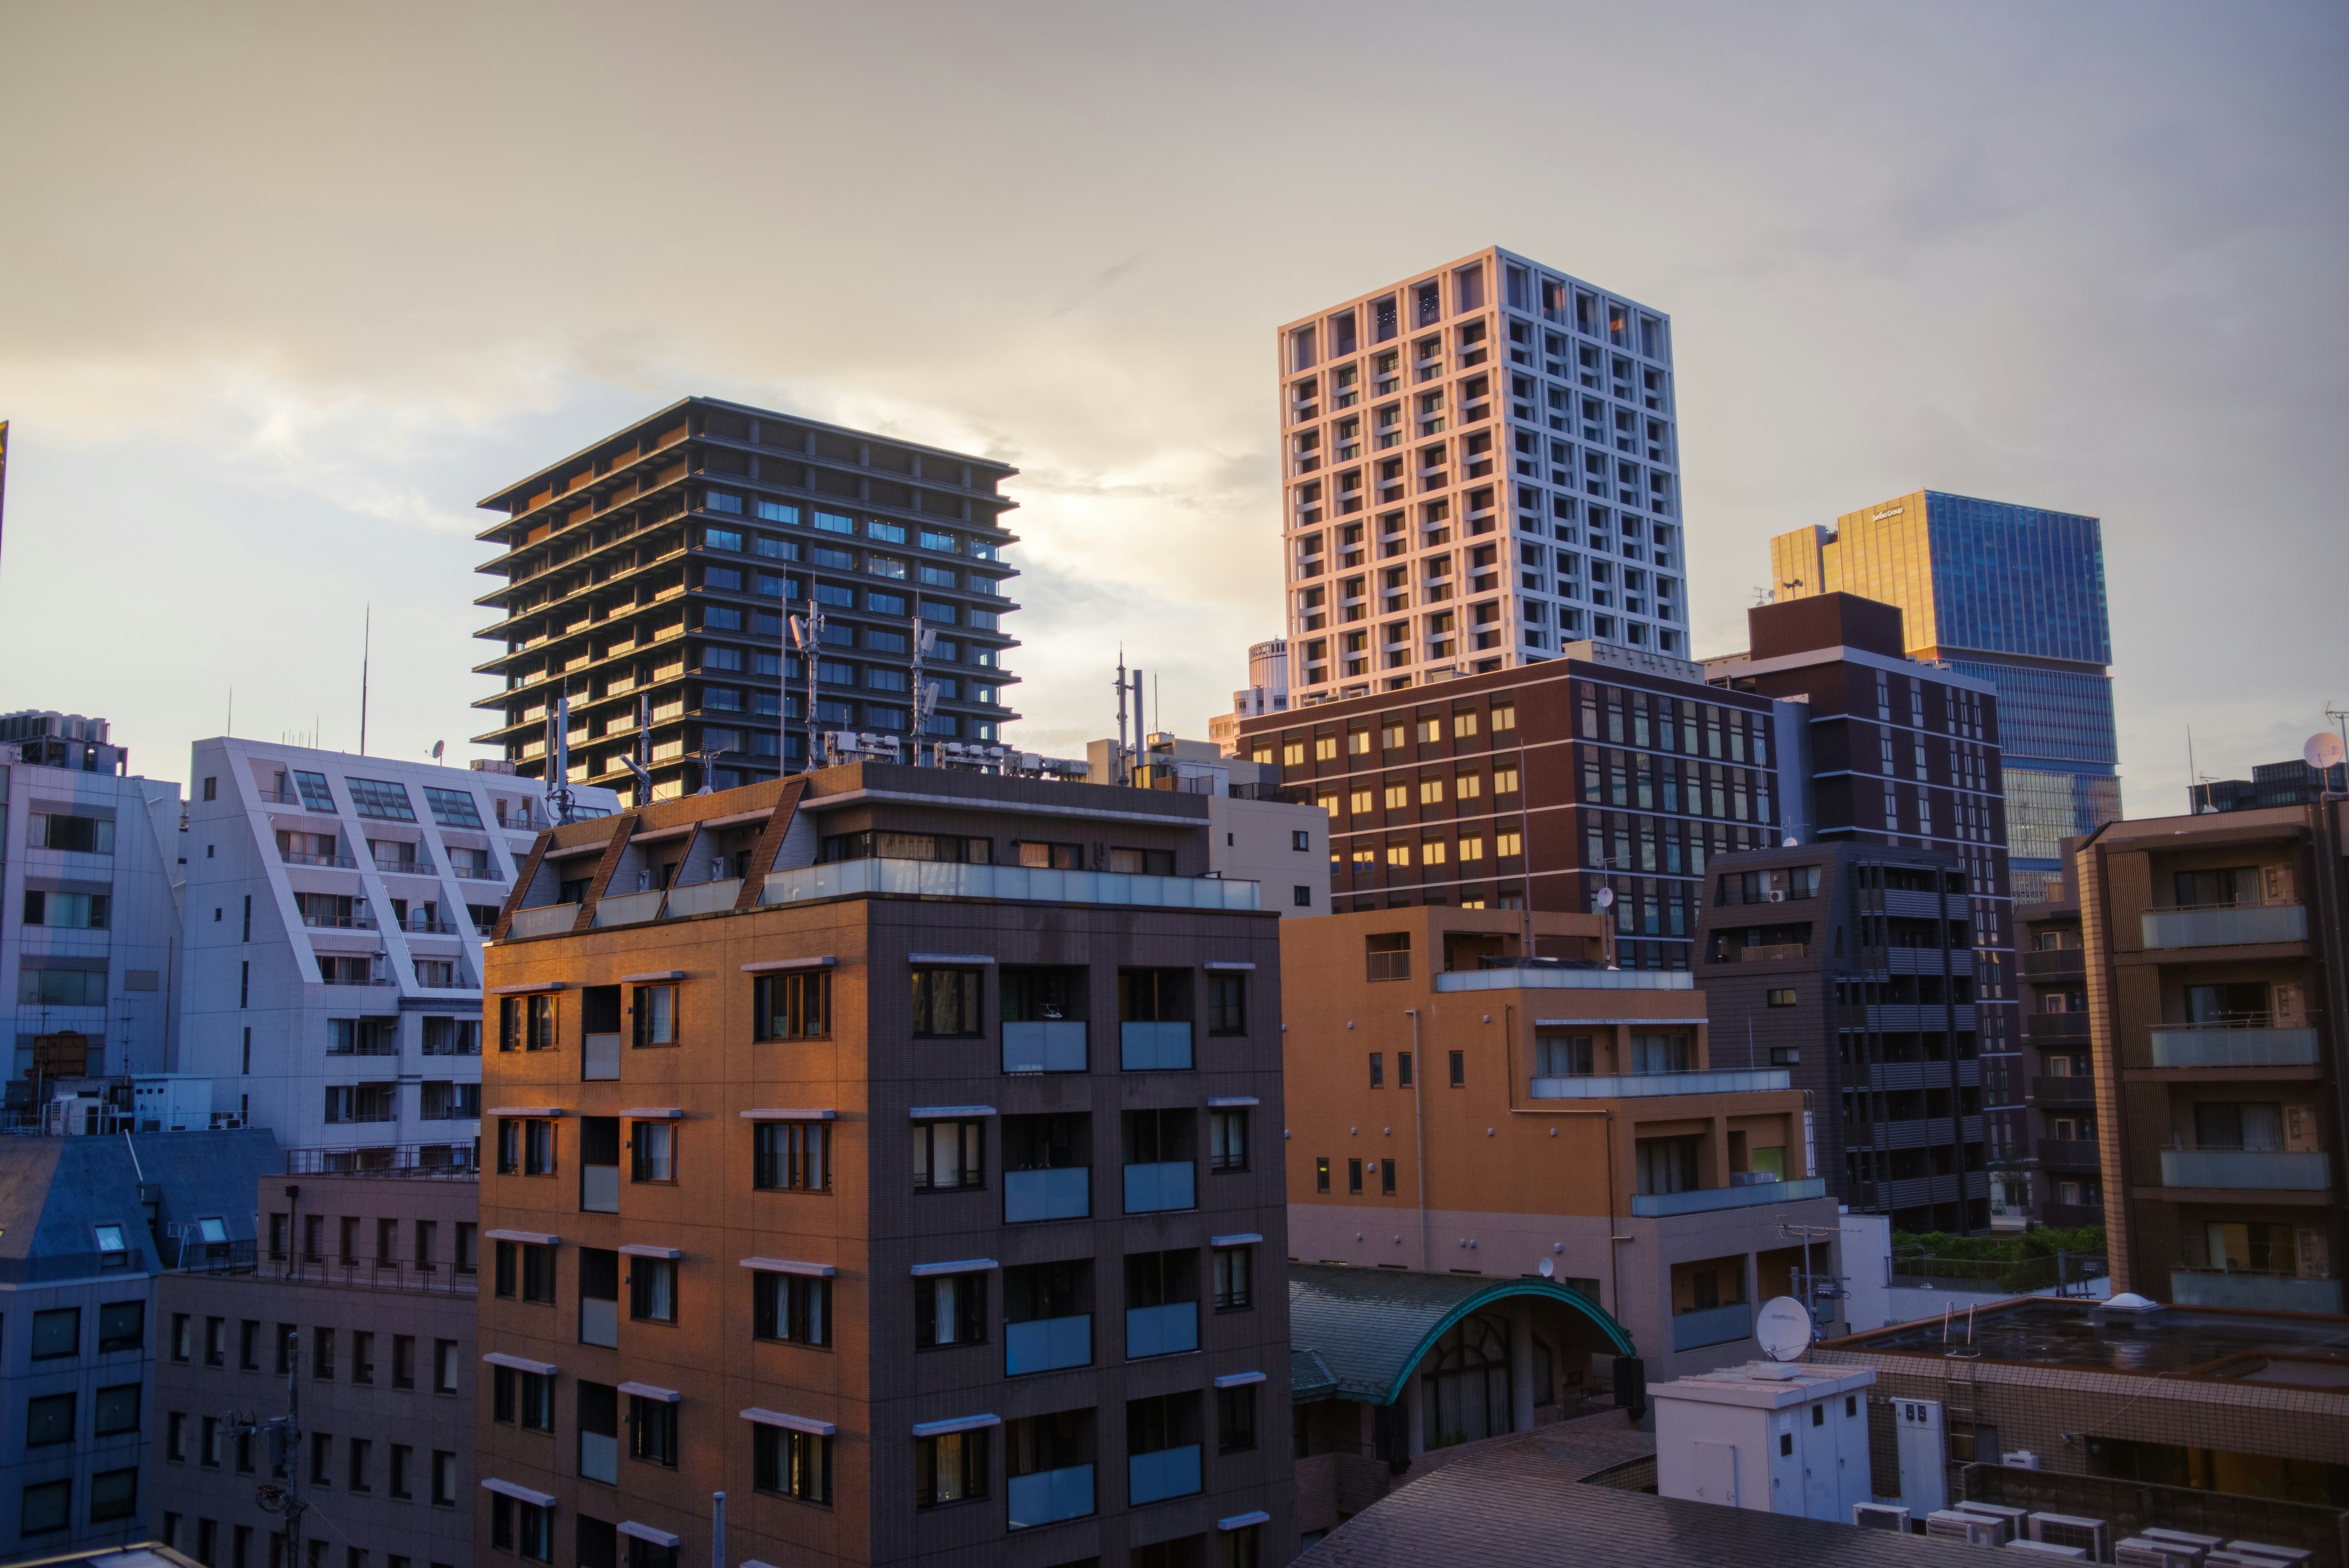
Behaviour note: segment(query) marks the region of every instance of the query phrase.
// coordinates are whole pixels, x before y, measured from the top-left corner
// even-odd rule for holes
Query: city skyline
[[[156,774],[225,726],[263,740],[316,726],[330,750],[356,745],[362,604],[376,607],[370,750],[419,760],[440,740],[461,759],[478,679],[460,590],[481,561],[473,498],[675,398],[704,392],[999,459],[1022,469],[1022,743],[1048,752],[1103,728],[1114,624],[1185,734],[1224,706],[1247,645],[1280,630],[1278,467],[1262,371],[1266,327],[1492,243],[1595,279],[1671,316],[1679,334],[1693,654],[1732,651],[1774,535],[1917,487],[2018,498],[2106,519],[2124,781],[2132,798],[2176,799],[2190,724],[2204,769],[2223,776],[2296,747],[2317,722],[2342,636],[2319,611],[2345,545],[2322,522],[2340,460],[2318,436],[2341,400],[2321,280],[2343,213],[2308,159],[2341,110],[2313,98],[2343,41],[2337,19],[2271,12],[2255,32],[2178,12],[2116,42],[2099,12],[2032,25],[1909,19],[1849,37],[1822,10],[1789,32],[1823,44],[1807,61],[1726,13],[1702,32],[1590,12],[1550,28],[1500,9],[1488,16],[1577,88],[1535,91],[1506,109],[1514,146],[1571,141],[1577,160],[1635,173],[1608,222],[1532,213],[1519,187],[1546,160],[1527,151],[1464,175],[1441,215],[1345,238],[1269,225],[1284,188],[1243,155],[1255,117],[1171,133],[1164,110],[1214,91],[1239,110],[1288,101],[1268,62],[1312,36],[1302,22],[1253,20],[1257,62],[1214,63],[1154,21],[1100,19],[1056,37],[1038,77],[1014,26],[987,36],[949,21],[902,41],[835,16],[791,31],[706,20],[723,157],[679,191],[728,201],[734,242],[683,261],[622,234],[605,260],[581,257],[560,216],[688,148],[545,143],[520,108],[396,139],[411,79],[465,100],[474,79],[430,54],[427,29],[323,23],[296,37],[213,25],[224,82],[323,47],[383,60],[281,110],[233,91],[181,100],[169,18],[108,57],[115,86],[190,132],[128,161],[102,138],[17,182],[29,243],[0,267],[0,412],[15,421],[0,657],[30,670],[75,634],[74,599],[44,586],[109,559],[118,610],[174,649],[91,646],[26,700],[108,716]],[[792,63],[813,47],[853,58],[903,47],[935,99],[867,151],[821,150],[796,134],[841,89]],[[71,136],[97,19],[22,10],[5,21],[8,119]],[[1817,88],[1924,49],[1944,61],[1943,110],[1821,151],[1847,111]],[[536,36],[505,21],[479,26],[485,61],[548,45],[564,69],[612,79],[616,128],[658,112],[592,28]],[[1330,49],[1364,81],[1402,85],[1392,17],[1371,12]],[[2201,617],[2288,627],[2280,680],[2254,674],[2252,643],[2175,637]],[[1031,89],[1032,117],[970,113],[972,84],[1007,72]],[[1084,61],[1154,55],[1118,103],[1081,86]],[[1699,88],[1661,140],[1603,129],[1686,87]],[[2168,568],[2208,538],[2221,518],[2240,582]],[[927,225],[861,193],[877,177],[932,192]],[[1151,171],[1073,202],[1063,184],[1109,167]],[[782,74],[794,110],[748,95],[764,66]],[[282,137],[278,115],[311,109],[324,139]],[[215,615],[259,589],[271,616]],[[803,245],[793,212],[845,243]],[[947,195],[995,178],[1010,200]],[[2005,63],[2026,42],[2048,63],[2026,71]],[[282,220],[265,254],[240,234]],[[2033,72],[2071,69],[2060,97]],[[955,223],[985,243],[942,248]]]

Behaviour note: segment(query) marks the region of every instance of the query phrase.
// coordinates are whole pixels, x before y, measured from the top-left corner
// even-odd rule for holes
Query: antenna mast
[[[362,697],[359,728],[359,754],[363,756],[367,753],[367,740],[369,670],[371,649],[371,603],[366,608],[363,624]]]
[[[819,769],[817,740],[817,649],[821,643],[824,619],[822,606],[812,598],[812,585],[811,581],[809,607],[804,616],[786,618],[791,639],[799,645],[805,668],[807,689],[805,718],[807,746],[804,772],[812,774]]]
[[[938,691],[938,683],[925,679],[925,661],[935,648],[936,630],[920,618],[918,597],[915,603],[912,631],[912,680],[914,691],[913,732],[914,765],[921,766],[927,753],[924,736],[927,734],[930,719],[935,711]]]
[[[550,810],[557,825],[568,824],[572,820],[573,798],[568,779],[567,732],[567,690],[559,692],[548,711],[548,734],[545,748],[547,773],[546,794]]]
[[[1110,784],[1123,786],[1127,781],[1125,761],[1127,754],[1127,677],[1122,643],[1119,649],[1115,686],[1118,701],[1118,732],[1117,747],[1112,761]]]

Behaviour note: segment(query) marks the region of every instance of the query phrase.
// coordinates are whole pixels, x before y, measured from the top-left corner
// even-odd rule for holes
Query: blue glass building
[[[1843,516],[1832,525],[1797,529],[1772,539],[1774,578],[1781,598],[1842,590],[1900,607],[1909,654],[1992,682],[1998,690],[2013,893],[2017,901],[2034,901],[2061,869],[2059,839],[2086,833],[2121,815],[2116,727],[2111,696],[2109,627],[2098,518],[1921,490]]]

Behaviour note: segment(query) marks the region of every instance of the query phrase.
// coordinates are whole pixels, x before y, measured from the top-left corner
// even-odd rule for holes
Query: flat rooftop
[[[2032,1296],[1977,1308],[1971,1322],[1971,1347],[1982,1360],[2096,1371],[2243,1381],[2309,1388],[2349,1388],[2349,1318],[2165,1306],[2146,1313],[2108,1310],[2090,1302]],[[1820,1348],[1872,1355],[1901,1355],[1936,1358],[1967,1345],[1969,1322],[1961,1313],[1950,1318],[1946,1345],[1943,1320],[1930,1319],[1825,1342]]]

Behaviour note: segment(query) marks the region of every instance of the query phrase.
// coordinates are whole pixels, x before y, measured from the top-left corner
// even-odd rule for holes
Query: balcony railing
[[[509,938],[520,939],[569,931],[576,922],[580,906],[575,903],[560,903],[516,910],[508,926]]]
[[[2143,947],[2155,950],[2304,941],[2307,936],[2306,907],[2296,905],[2207,907],[2148,910],[2140,917]]]
[[[2100,1168],[2100,1147],[2095,1140],[2043,1138],[2036,1141],[2033,1151],[2043,1168],[2071,1170],[2093,1170]]]
[[[616,1165],[585,1164],[581,1167],[580,1209],[588,1212],[617,1213],[619,1199],[619,1168]]]
[[[1675,1314],[1671,1319],[1674,1351],[1685,1351],[1744,1339],[1753,1333],[1751,1303],[1740,1303],[1712,1308]]]
[[[618,1479],[618,1438],[615,1436],[593,1433],[583,1430],[579,1436],[579,1471],[584,1479],[616,1485]]]
[[[671,919],[732,909],[738,900],[742,884],[739,877],[671,888],[662,918]]]
[[[2331,1188],[2329,1156],[2324,1152],[2202,1147],[2160,1150],[2162,1182],[2164,1188],[2323,1191]]]
[[[281,861],[285,865],[357,869],[357,860],[347,855],[317,855],[288,850],[281,851]]]
[[[2036,1075],[2032,1079],[2033,1101],[2043,1106],[2087,1106],[2095,1104],[2094,1079],[2085,1075]]]
[[[1687,991],[1694,988],[1692,975],[1687,971],[1616,970],[1528,965],[1437,972],[1433,978],[1436,992],[1470,992],[1518,989]]]
[[[1009,1477],[1008,1484],[1009,1528],[1014,1531],[1090,1515],[1094,1512],[1094,1466],[1087,1464]]]
[[[1121,1023],[1121,1065],[1123,1071],[1188,1070],[1193,1066],[1192,1026],[1188,1021],[1125,1021]]]
[[[480,1172],[473,1161],[474,1151],[471,1143],[455,1145],[439,1144],[381,1146],[365,1147],[305,1147],[285,1150],[284,1173],[289,1175],[359,1175],[377,1177],[478,1180]]]
[[[1790,1089],[1791,1073],[1783,1069],[1759,1069],[1599,1076],[1535,1077],[1529,1081],[1529,1096],[1537,1099],[1608,1099],[1682,1095],[1760,1092]]]
[[[1140,1506],[1166,1499],[1195,1494],[1201,1490],[1201,1448],[1196,1444],[1132,1456],[1129,1460],[1129,1506]]]
[[[1788,1180],[1768,1181],[1716,1189],[1692,1189],[1670,1194],[1635,1195],[1631,1199],[1631,1212],[1635,1217],[1654,1218],[1723,1210],[1819,1198],[1826,1192],[1824,1178],[1811,1178]]]
[[[1125,1354],[1129,1361],[1198,1350],[1198,1303],[1182,1302],[1150,1307],[1129,1308],[1125,1314]]]
[[[616,1032],[583,1034],[582,1078],[585,1081],[616,1081],[620,1075],[622,1036]]]
[[[1124,1212],[1131,1214],[1180,1210],[1195,1207],[1195,1166],[1188,1160],[1128,1164],[1123,1167]]]
[[[2027,1039],[2035,1044],[2085,1043],[2090,1037],[2088,1016],[2085,1012],[2030,1012],[2024,1016],[2024,1032]]]
[[[404,859],[382,857],[376,857],[372,863],[379,874],[419,876],[430,877],[436,875],[432,863],[429,859],[419,858]]]
[[[415,1293],[477,1295],[479,1274],[471,1271],[460,1272],[450,1263],[419,1263],[411,1261],[352,1258],[261,1256],[254,1241],[183,1245],[179,1258],[179,1272],[237,1276],[275,1282]]]
[[[1092,1314],[1082,1314],[1006,1324],[1006,1375],[1013,1376],[1091,1365]]]
[[[314,929],[376,929],[377,924],[373,918],[367,914],[337,915],[306,914],[303,916],[304,926]]]
[[[2200,1023],[2155,1026],[2150,1033],[2152,1064],[2162,1068],[2281,1066],[2313,1065],[2318,1060],[2317,1033],[2313,1027],[2280,1028],[2263,1024]]]
[[[596,901],[592,923],[595,928],[616,926],[651,920],[658,915],[667,894],[660,888],[647,891],[619,895],[606,895]]]
[[[400,929],[413,934],[440,935],[459,935],[459,927],[452,921],[412,918],[401,925]]]
[[[1257,883],[1247,880],[868,858],[775,872],[766,877],[760,902],[768,906],[815,899],[871,894],[1066,904],[1091,904],[1247,912],[1260,909]]]
[[[1080,1020],[1045,1020],[1038,1021],[1005,1021],[1001,1025],[1002,1070],[1007,1074],[1030,1074],[1086,1071],[1089,1062],[1087,1023]]]
[[[1090,1168],[1086,1167],[1065,1167],[1042,1169],[1006,1171],[1004,1180],[1006,1223],[1013,1223],[1090,1217]]]
[[[2026,950],[2020,955],[2021,971],[2027,980],[2042,981],[2085,977],[2085,950],[2077,947]]]
[[[2300,1278],[2286,1274],[2179,1267],[2170,1274],[2171,1300],[2179,1306],[2279,1311],[2338,1315],[2343,1312],[2343,1288],[2340,1280]]]

